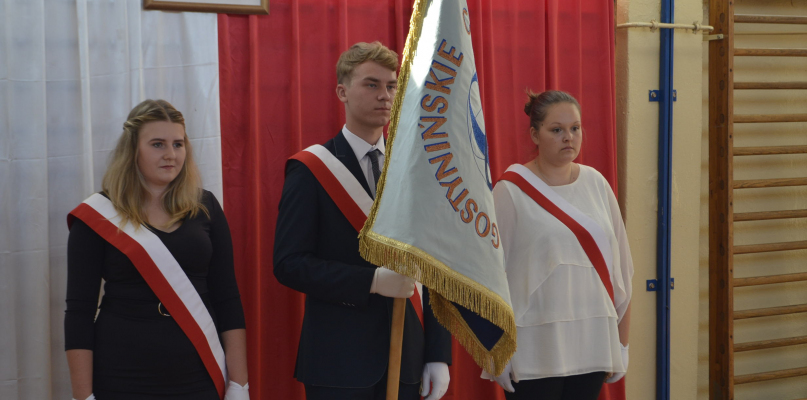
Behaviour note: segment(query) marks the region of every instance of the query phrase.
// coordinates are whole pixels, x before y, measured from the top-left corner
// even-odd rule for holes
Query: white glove
[[[249,400],[249,385],[247,382],[243,387],[234,381],[230,381],[226,390],[224,400]]]
[[[622,346],[620,343],[621,351],[622,361],[624,369],[627,371],[629,360],[629,346]],[[626,372],[614,373],[610,378],[606,379],[605,383],[615,383],[621,379],[625,376]]]
[[[447,364],[443,362],[431,362],[425,364],[424,367],[422,377],[422,389],[421,396],[425,397],[425,400],[440,400],[447,391],[449,385],[450,377]]]
[[[514,373],[512,367],[512,365],[509,361],[503,370],[502,374],[491,379],[492,376],[488,374],[487,375],[491,381],[495,381],[505,390],[514,394],[515,390],[511,382],[519,382]],[[482,375],[485,377],[486,373]]]
[[[371,286],[370,293],[375,293],[385,297],[398,298],[409,298],[414,294],[415,286],[415,280],[406,276],[397,273],[391,270],[381,267],[375,269],[374,277]]]
[[[95,395],[94,397],[94,393],[92,393],[84,400],[96,400]],[[72,398],[72,400],[77,400],[74,398]]]

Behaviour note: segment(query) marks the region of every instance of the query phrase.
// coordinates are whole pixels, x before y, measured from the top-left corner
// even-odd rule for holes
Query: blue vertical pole
[[[659,108],[659,158],[657,245],[657,276],[658,282],[657,303],[657,400],[670,400],[670,295],[671,285],[670,246],[671,220],[670,216],[671,206],[671,180],[672,166],[671,162],[673,117],[673,49],[674,29],[660,29],[660,63],[659,86],[660,91]],[[661,23],[674,23],[674,0],[661,0]]]

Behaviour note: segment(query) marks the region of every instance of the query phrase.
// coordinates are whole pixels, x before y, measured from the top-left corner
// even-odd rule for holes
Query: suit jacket
[[[359,253],[358,234],[312,173],[302,162],[291,160],[286,165],[286,178],[279,207],[274,250],[274,274],[280,283],[306,294],[305,310],[294,376],[302,383],[311,385],[350,388],[368,387],[378,383],[387,369],[393,299],[369,293],[376,266],[364,260]],[[420,383],[424,362],[452,362],[450,333],[437,322],[428,303],[428,292],[424,286],[424,328],[420,323],[411,301],[407,300],[400,381],[406,383]],[[352,149],[341,132],[323,145],[342,162],[370,195],[370,189]]]

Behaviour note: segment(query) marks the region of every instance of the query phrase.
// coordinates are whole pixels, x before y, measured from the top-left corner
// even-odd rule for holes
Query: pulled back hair
[[[121,225],[131,222],[136,227],[148,222],[143,209],[147,195],[146,182],[137,164],[139,149],[139,133],[143,126],[150,122],[161,121],[177,123],[185,127],[185,121],[182,113],[165,100],[145,100],[132,109],[123,125],[123,131],[112,154],[109,166],[102,180],[102,189],[108,195],[116,210],[122,219]],[[186,217],[194,218],[200,210],[209,216],[207,209],[201,202],[201,178],[194,160],[191,144],[186,133],[184,139],[186,153],[184,165],[177,176],[168,186],[162,198],[162,205],[172,218],[165,226],[169,227]]]
[[[398,54],[377,41],[371,43],[359,42],[350,47],[348,50],[342,53],[336,65],[337,81],[340,84],[349,82],[356,67],[361,64],[368,61],[373,61],[393,71],[397,71],[398,65]]]
[[[530,126],[536,129],[540,129],[540,124],[545,120],[548,113],[552,106],[561,103],[569,103],[575,105],[578,111],[582,113],[581,108],[577,100],[570,94],[562,91],[552,90],[547,91],[537,94],[529,90],[527,91],[528,99],[524,107],[524,111],[530,118]]]

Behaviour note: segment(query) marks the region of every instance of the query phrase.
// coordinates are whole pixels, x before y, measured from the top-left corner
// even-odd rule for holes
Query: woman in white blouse
[[[506,399],[572,399],[577,400],[596,399],[604,381],[614,382],[624,377],[628,364],[628,336],[630,316],[631,281],[633,269],[626,233],[617,201],[609,184],[596,169],[572,162],[580,152],[583,139],[580,104],[570,95],[559,91],[548,91],[540,94],[530,93],[524,112],[530,117],[530,135],[538,150],[537,157],[525,165],[511,165],[493,190],[511,297],[516,318],[518,338],[517,351],[503,373],[494,379],[507,391]]]

